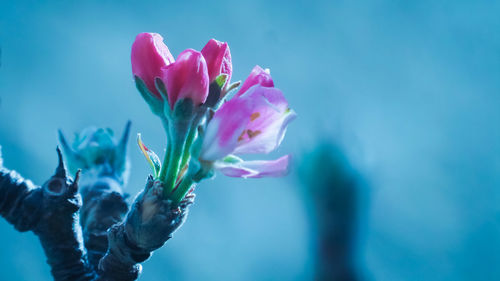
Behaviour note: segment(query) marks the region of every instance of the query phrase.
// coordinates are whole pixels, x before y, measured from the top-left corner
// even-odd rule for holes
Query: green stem
[[[187,175],[177,188],[173,193],[171,196],[171,200],[172,200],[174,204],[179,204],[185,196],[188,191],[190,190],[194,183],[194,182],[191,175]]]
[[[169,165],[167,173],[165,178],[161,179],[165,186],[164,193],[164,198],[168,198],[171,193],[175,187],[175,184],[179,170],[180,165],[180,161],[182,157],[183,151],[183,143],[178,142],[174,142],[173,146],[173,150],[169,161]]]
[[[205,115],[207,111],[207,109],[203,109],[202,111],[198,112],[196,116],[193,120],[192,125],[189,131],[189,134],[186,141],[186,145],[185,145],[182,159],[181,164],[179,168],[182,169],[188,162],[192,153],[189,150],[191,147],[195,139],[198,132],[198,126],[200,122],[200,121]],[[189,177],[189,172],[192,168],[193,167],[188,167],[188,173],[186,173]],[[178,189],[181,187],[180,185]],[[183,177],[186,178],[188,177]]]
[[[187,164],[190,157],[190,152],[189,150],[195,138],[197,129],[196,126],[193,126],[190,131],[186,141],[186,146],[185,144],[182,160],[180,168],[181,166],[181,168],[185,166]]]
[[[164,177],[165,178],[167,170],[169,165],[171,152],[172,148],[172,139],[170,131],[168,125],[168,121],[166,118],[162,118],[162,123],[165,129],[165,131],[167,135],[167,143],[166,150],[164,158],[159,175],[159,180],[163,182]]]
[[[170,126],[170,137],[172,141],[169,145],[170,152],[168,154],[169,157],[167,167],[163,166],[160,175],[160,180],[164,185],[164,189],[163,193],[165,198],[170,197],[171,193],[175,187],[176,180],[179,172],[181,168],[181,162],[183,158],[185,148],[191,122],[190,123],[190,119],[185,121],[181,122],[174,121],[173,126]]]
[[[185,196],[192,186],[208,176],[211,172],[213,168],[212,168],[211,164],[206,164],[208,165],[203,165],[196,170],[195,165],[190,165],[183,180],[171,196],[174,203],[179,203]]]
[[[192,126],[191,126],[185,149],[181,167],[184,167],[188,162],[190,154],[189,150],[192,144],[195,139],[196,135],[198,132],[198,127],[200,124],[200,120],[206,115],[207,109],[208,108],[204,108],[198,112],[193,120]]]

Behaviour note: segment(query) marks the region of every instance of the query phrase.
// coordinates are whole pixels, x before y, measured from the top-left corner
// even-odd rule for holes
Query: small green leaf
[[[215,80],[217,84],[218,84],[220,88],[223,88],[226,83],[228,76],[227,74],[219,74],[221,75],[217,76]]]
[[[137,140],[139,147],[146,158],[151,167],[153,174],[155,178],[158,178],[160,170],[161,170],[161,162],[159,158],[156,154],[156,153],[146,147],[142,141],[141,136],[142,135],[138,133]]]

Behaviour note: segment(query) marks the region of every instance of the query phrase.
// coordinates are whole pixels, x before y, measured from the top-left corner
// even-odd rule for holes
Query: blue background
[[[0,138],[6,166],[41,184],[56,167],[56,131],[59,127],[69,136],[89,125],[111,127],[120,134],[127,119],[133,120],[133,133],[141,132],[145,142],[158,153],[162,151],[165,137],[159,121],[152,115],[136,90],[132,78],[130,62],[130,48],[136,34],[144,31],[161,33],[174,56],[187,48],[201,49],[211,37],[230,43],[235,80],[244,79],[255,64],[270,68],[277,87],[281,88],[299,117],[290,126],[280,150],[264,158],[275,158],[286,153],[294,154],[299,162],[303,152],[311,150],[320,138],[330,138],[339,144],[370,187],[363,221],[358,262],[370,280],[500,280],[500,78],[500,2],[490,1],[213,1],[12,1],[0,0],[0,46],[2,50],[0,72]],[[215,180],[202,182],[187,222],[166,245],[144,264],[143,280],[312,280],[314,266],[314,229],[296,173],[280,179],[244,180],[218,176]],[[52,280],[41,247],[33,233],[20,234],[0,219],[0,280]],[[142,188],[149,169],[132,138],[129,149],[133,169],[127,191],[134,194]]]

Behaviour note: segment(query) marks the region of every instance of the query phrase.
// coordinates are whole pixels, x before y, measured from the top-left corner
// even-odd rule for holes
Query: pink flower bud
[[[168,48],[163,42],[162,36],[156,33],[141,33],[137,35],[132,47],[131,55],[132,69],[133,74],[137,76],[143,80],[150,92],[152,92],[157,98],[162,99],[161,95],[156,88],[155,85],[154,78],[162,76],[162,68],[169,65],[175,61]]]
[[[204,47],[201,51],[207,63],[208,72],[211,84],[220,74],[227,74],[228,76],[226,81],[230,81],[231,76],[232,72],[232,67],[231,56],[228,44],[227,43],[218,41],[212,38]]]
[[[201,53],[192,49],[187,49],[178,55],[176,62],[163,68],[163,72],[162,79],[166,85],[170,107],[173,109],[176,101],[185,98],[189,98],[197,105],[204,103],[208,94],[209,79],[206,61]]]
[[[259,66],[258,65],[253,68],[253,69],[250,74],[244,82],[240,89],[238,91],[236,95],[236,96],[240,96],[253,86],[258,84],[265,87],[274,87],[274,85],[273,81],[269,72],[263,69]]]

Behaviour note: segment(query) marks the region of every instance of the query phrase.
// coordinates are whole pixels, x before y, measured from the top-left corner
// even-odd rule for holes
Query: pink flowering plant
[[[167,136],[166,152],[162,163],[157,155],[146,147],[138,134],[138,143],[151,167],[154,179],[163,184],[163,197],[177,204],[193,189],[195,184],[214,175],[214,170],[218,170],[227,176],[247,178],[278,177],[287,173],[291,155],[286,155],[274,160],[263,160],[245,161],[239,157],[245,154],[268,153],[276,149],[282,141],[288,125],[296,116],[281,91],[275,87],[269,71],[256,65],[244,82],[231,83],[232,73],[231,55],[228,44],[211,39],[200,52],[192,49],[186,49],[174,58],[165,44],[161,35],[154,33],[142,33],[136,36],[131,52],[132,70],[137,88],[151,109],[161,120]]]
[[[192,49],[183,50],[175,59],[159,34],[141,33],[135,39],[131,51],[132,70],[137,88],[153,113],[160,118],[166,133],[166,147],[163,161],[152,151],[145,146],[139,133],[137,141],[152,170],[144,187],[129,204],[124,189],[128,179],[129,163],[127,155],[127,145],[132,122],[127,123],[121,138],[117,139],[110,128],[90,127],[76,134],[72,144],[59,130],[58,164],[54,174],[42,185],[37,185],[4,166],[0,154],[0,215],[20,232],[31,231],[38,237],[44,250],[54,280],[109,280],[132,281],[138,279],[142,270],[142,263],[164,244],[184,222],[195,199],[194,186],[201,181],[213,177],[216,170],[228,176],[245,178],[278,177],[287,174],[290,158],[289,154],[273,160],[242,160],[242,154],[266,154],[276,149],[282,141],[288,125],[296,116],[280,90],[276,88],[268,70],[255,66],[244,82],[232,82],[232,63],[229,44],[212,39],[199,51]]]

